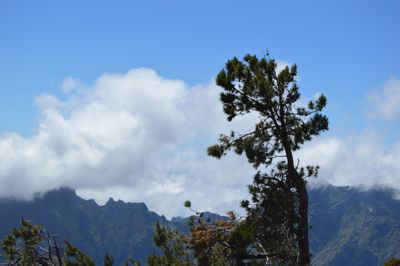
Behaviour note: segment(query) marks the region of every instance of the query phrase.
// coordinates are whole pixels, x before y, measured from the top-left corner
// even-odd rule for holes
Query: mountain
[[[64,188],[46,193],[43,197],[38,197],[31,201],[0,200],[0,237],[3,238],[14,227],[18,227],[22,217],[36,224],[43,224],[47,231],[57,233],[59,241],[67,240],[80,248],[100,265],[106,253],[114,256],[116,265],[122,265],[122,261],[129,256],[144,261],[155,249],[153,242],[154,225],[157,221],[167,222],[164,217],[148,210],[144,203],[127,203],[111,199],[103,206],[99,206],[92,200],[85,200],[77,196],[73,190]]]
[[[99,206],[92,200],[85,200],[77,196],[72,189],[63,188],[46,193],[43,197],[38,197],[31,201],[18,201],[11,199],[0,200],[0,238],[4,237],[14,227],[18,227],[22,217],[34,223],[43,224],[48,231],[57,233],[60,241],[66,239],[77,246],[94,259],[99,265],[106,253],[114,256],[116,265],[122,265],[122,261],[129,256],[144,262],[148,255],[158,251],[153,244],[154,225],[157,221],[185,231],[186,218],[173,218],[170,222],[164,217],[148,210],[144,203],[127,203],[111,199],[103,206]],[[393,256],[400,256],[400,201],[394,199],[394,191],[388,190],[375,190],[363,191],[355,188],[326,186],[318,189],[310,190],[310,221],[312,225],[310,240],[313,257],[313,265],[328,265],[332,266],[343,265],[382,265],[384,261]]]
[[[337,187],[330,186],[310,191],[310,219],[312,226],[310,243],[314,254],[313,261],[314,265],[328,265],[332,266],[347,265],[381,265],[392,256],[400,257],[400,201],[395,199],[395,191],[387,189],[379,189],[364,191],[356,188],[346,187]]]

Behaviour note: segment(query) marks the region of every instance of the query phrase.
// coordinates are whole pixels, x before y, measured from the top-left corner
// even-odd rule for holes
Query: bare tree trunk
[[[309,227],[308,220],[308,196],[305,182],[302,178],[298,176],[299,180],[298,185],[299,209],[299,230],[298,234],[299,252],[298,264],[301,266],[305,266],[310,264],[309,243],[309,236],[308,231]]]

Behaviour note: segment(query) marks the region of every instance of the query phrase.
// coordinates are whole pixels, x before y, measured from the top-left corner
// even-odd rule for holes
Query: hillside
[[[170,224],[180,229],[184,228],[184,219],[176,218],[169,222],[164,217],[148,210],[144,203],[127,203],[111,199],[103,206],[99,206],[92,200],[84,200],[77,196],[72,189],[63,188],[58,190],[49,192],[42,197],[29,202],[10,200],[0,200],[0,237],[4,236],[14,227],[19,225],[19,220],[23,217],[33,222],[42,224],[51,232],[57,232],[59,240],[67,239],[79,247],[99,263],[107,252],[115,257],[116,265],[120,265],[123,259],[129,256],[144,261],[147,256],[156,250],[153,244],[153,234],[154,226],[157,221]],[[310,218],[312,226],[310,239],[314,265],[380,265],[391,256],[400,256],[400,202],[392,198],[392,191],[382,190],[361,191],[353,188],[328,186],[310,191]]]
[[[400,256],[400,201],[394,199],[393,191],[387,190],[376,190],[362,191],[354,188],[331,186],[310,191],[310,218],[312,226],[310,243],[314,254],[313,263],[316,265],[329,265],[333,266],[346,265],[383,265],[383,262],[392,256]]]

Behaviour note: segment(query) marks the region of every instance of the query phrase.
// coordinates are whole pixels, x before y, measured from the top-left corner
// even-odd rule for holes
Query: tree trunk
[[[299,180],[297,190],[298,190],[299,204],[299,230],[298,234],[299,252],[298,264],[301,266],[305,266],[310,264],[309,243],[308,231],[309,227],[308,220],[308,196],[305,181],[298,175]]]
[[[293,155],[291,150],[289,146],[284,144],[287,161],[288,173],[288,178],[290,183],[294,185],[294,186],[297,191],[298,209],[299,223],[299,227],[296,231],[297,242],[299,251],[297,262],[298,266],[306,266],[310,264],[309,243],[308,231],[309,227],[308,220],[308,196],[306,188],[306,184],[302,177],[298,173],[294,164]]]

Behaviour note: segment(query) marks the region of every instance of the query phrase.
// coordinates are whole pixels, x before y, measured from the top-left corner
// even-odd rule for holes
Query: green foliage
[[[113,258],[111,256],[107,255],[106,255],[104,259],[104,266],[113,266],[114,262]]]
[[[68,266],[95,266],[95,264],[93,260],[87,256],[81,251],[76,247],[72,245],[68,242],[66,240],[65,245],[66,243],[65,260],[65,265]],[[108,263],[107,265],[109,266],[110,260],[110,259],[107,255],[106,258],[105,264]]]
[[[23,219],[21,221],[21,229],[13,229],[12,233],[5,237],[5,238],[2,242],[2,248],[4,252],[6,259],[10,261],[10,265],[21,265],[23,266],[34,265],[38,263],[43,263],[52,260],[42,250],[36,248],[45,241],[46,237],[44,233],[43,229],[41,225],[33,225]]]
[[[400,266],[400,259],[396,258],[392,258],[383,264],[385,265],[383,266]]]
[[[133,258],[128,258],[126,261],[125,259],[124,266],[141,266],[140,262],[137,261],[132,259]]]
[[[187,201],[184,202],[184,207],[189,208],[191,208],[191,202],[187,200]]]
[[[239,221],[233,212],[228,213],[229,219],[211,219],[204,213],[192,210],[191,205],[185,202],[185,206],[195,213],[190,220],[190,235],[184,235],[176,231],[163,227],[158,222],[156,226],[156,233],[154,239],[155,243],[161,250],[163,254],[149,257],[148,264],[152,266],[159,265],[174,265],[181,266],[192,265],[197,266],[250,265],[242,262],[247,258],[248,254],[247,250],[250,244],[250,234],[248,232],[249,226],[245,226],[246,221]]]
[[[260,253],[270,260],[272,260],[276,263],[283,263],[289,265],[295,265],[297,257],[297,250],[295,243],[294,236],[291,231],[290,225],[294,223],[293,219],[292,210],[295,199],[295,195],[291,190],[284,178],[272,178],[269,176],[258,172],[254,178],[253,184],[249,186],[249,190],[252,197],[252,203],[243,200],[242,205],[247,211],[247,222],[253,229],[253,235],[255,243],[260,249]]]
[[[163,255],[158,255],[154,254],[148,258],[148,266],[156,266],[183,265],[192,265],[192,261],[189,252],[189,248],[185,240],[185,237],[176,231],[166,228],[157,223],[154,237],[154,241],[157,246],[161,249]]]

